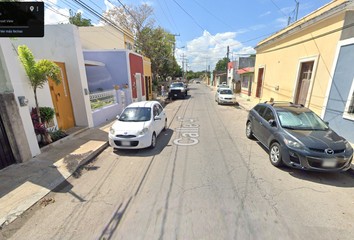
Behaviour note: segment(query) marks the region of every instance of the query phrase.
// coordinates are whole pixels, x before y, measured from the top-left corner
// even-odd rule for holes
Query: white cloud
[[[292,7],[287,7],[281,8],[281,11],[286,14],[288,14],[292,12],[295,8],[294,6],[290,6]]]
[[[140,4],[145,4],[145,2],[148,6],[152,6],[155,4],[151,1],[147,1],[144,0],[140,1]]]
[[[180,55],[184,54],[187,55],[190,67],[194,71],[201,71],[206,69],[207,65],[210,65],[210,70],[213,70],[218,60],[224,58],[227,52],[227,46],[229,46],[230,53],[229,57],[231,58],[231,53],[243,53],[241,54],[255,53],[252,47],[245,47],[238,41],[234,38],[237,36],[237,32],[232,32],[218,33],[214,36],[210,36],[208,32],[204,31],[203,35],[188,42],[187,41],[186,49],[180,49],[176,50],[176,57],[179,63],[182,67],[182,61]],[[238,51],[238,49],[242,49]]]
[[[53,24],[64,23],[68,23],[69,21],[68,19],[70,15],[69,12],[69,10],[65,8],[66,9],[59,9],[54,7],[52,8],[47,8],[45,11],[45,24]]]
[[[106,6],[106,11],[113,9],[115,5],[111,3],[106,0],[104,0],[104,2]]]
[[[277,18],[274,23],[275,27],[280,28],[285,28],[287,26],[288,20],[287,18]]]
[[[267,26],[263,24],[258,24],[260,25],[256,25],[249,27],[251,30],[258,30],[263,28]]]
[[[267,12],[258,16],[259,17],[263,17],[270,14],[271,12],[272,11],[267,11]]]

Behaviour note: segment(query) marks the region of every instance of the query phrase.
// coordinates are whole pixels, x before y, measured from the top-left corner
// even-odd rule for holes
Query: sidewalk
[[[19,216],[55,188],[62,183],[75,172],[77,168],[93,158],[104,149],[108,146],[108,132],[115,118],[102,124],[94,128],[80,128],[74,129],[75,132],[64,138],[41,149],[42,153],[26,162],[19,164],[14,164],[4,169],[0,170],[0,226],[11,223]]]

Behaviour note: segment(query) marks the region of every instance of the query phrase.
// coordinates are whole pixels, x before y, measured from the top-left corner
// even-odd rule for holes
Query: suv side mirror
[[[329,122],[327,121],[323,122],[328,126],[329,126]]]
[[[117,115],[116,118],[119,119],[120,117],[120,115]]]
[[[276,123],[274,119],[270,119],[268,122],[272,127],[276,127]]]
[[[154,117],[155,122],[157,120],[161,120],[161,117],[157,116]]]

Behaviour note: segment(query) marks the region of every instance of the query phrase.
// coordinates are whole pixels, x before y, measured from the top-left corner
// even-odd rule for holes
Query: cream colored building
[[[132,32],[123,27],[120,27],[119,30],[114,27],[110,26],[100,26],[98,27],[79,27],[80,36],[81,40],[82,48],[85,49],[125,49],[134,50],[134,36]]]
[[[353,35],[353,28],[350,24],[354,14],[352,10],[354,4],[352,0],[334,0],[271,36],[259,42],[256,48],[257,54],[256,58],[254,83],[252,85],[252,94],[251,101],[256,103],[273,100],[276,101],[286,101],[301,104],[311,109],[319,115],[324,111],[325,98],[329,81],[331,78],[331,71],[337,45],[339,40],[345,39]]]

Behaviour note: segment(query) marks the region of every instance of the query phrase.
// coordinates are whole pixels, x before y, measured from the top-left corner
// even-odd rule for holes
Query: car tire
[[[252,130],[252,125],[250,121],[249,121],[246,126],[246,134],[247,138],[251,139],[255,139],[254,138]]]
[[[281,149],[281,148],[278,142],[274,142],[271,146],[269,150],[269,156],[270,162],[271,162],[273,166],[278,167],[282,166],[283,164]]]
[[[163,130],[164,131],[168,130],[167,129],[167,117],[165,120],[165,124]]]
[[[154,132],[152,135],[151,142],[151,144],[149,148],[152,149],[154,149],[156,146],[156,138],[157,140],[156,135]]]
[[[217,101],[218,105],[220,105],[219,98]]]

